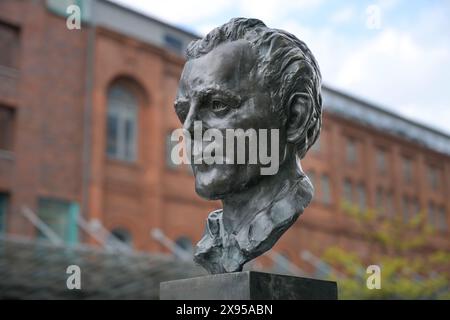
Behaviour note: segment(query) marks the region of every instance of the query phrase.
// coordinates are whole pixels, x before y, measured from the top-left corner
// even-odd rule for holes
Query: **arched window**
[[[137,137],[138,102],[138,100],[134,94],[128,87],[121,83],[116,83],[111,86],[108,92],[107,128],[107,155],[111,158],[128,161],[136,161]]]

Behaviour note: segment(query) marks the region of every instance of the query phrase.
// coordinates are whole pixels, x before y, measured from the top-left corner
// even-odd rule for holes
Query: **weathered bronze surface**
[[[195,122],[200,122],[203,130],[214,128],[223,131],[227,129],[279,129],[278,152],[279,165],[276,174],[262,175],[261,168],[266,166],[260,163],[228,164],[192,164],[197,193],[208,200],[221,199],[224,209],[211,212],[207,220],[204,235],[197,245],[194,260],[211,273],[220,273],[241,271],[244,264],[272,248],[281,235],[293,224],[310,202],[313,195],[312,184],[301,168],[300,161],[319,136],[321,125],[322,104],[321,93],[321,77],[318,65],[307,46],[293,35],[281,30],[268,28],[264,23],[256,19],[236,18],[213,30],[202,39],[192,42],[187,49],[187,59],[179,84],[175,105],[176,112],[185,130],[194,136]],[[269,153],[277,150],[271,142],[267,146]]]

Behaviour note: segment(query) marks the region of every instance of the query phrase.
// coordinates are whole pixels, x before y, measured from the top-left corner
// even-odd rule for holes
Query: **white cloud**
[[[358,38],[348,34],[338,33],[330,26],[319,28],[310,28],[300,25],[294,20],[287,21],[280,27],[290,31],[306,42],[313,52],[319,63],[325,83],[333,87],[363,98],[397,113],[414,120],[450,133],[450,92],[448,88],[450,81],[450,42],[438,40],[448,35],[447,21],[441,11],[433,9],[422,13],[420,18],[407,29],[390,27],[375,31],[365,30],[365,34]]]
[[[238,4],[238,10],[242,16],[248,17],[257,18],[263,21],[268,25],[275,24],[295,12],[302,12],[304,15],[307,11],[319,8],[323,0],[280,0],[276,1],[272,0],[256,0],[236,1]]]
[[[200,35],[205,35],[211,31],[218,26],[218,25],[210,23],[208,23],[200,25],[196,28]]]
[[[373,4],[380,6],[382,10],[391,10],[395,8],[399,4],[399,0],[378,0]]]
[[[413,118],[418,121],[423,121],[430,125],[439,127],[443,130],[450,132],[449,122],[450,118],[450,112],[448,87],[450,71],[450,51],[449,44],[436,44],[432,46],[422,46],[419,39],[414,38],[412,33],[392,29],[388,29],[383,31],[374,38],[362,44],[360,49],[350,52],[342,63],[340,70],[330,82],[335,86],[354,92],[405,116]]]
[[[355,18],[355,9],[352,7],[345,7],[343,8],[338,10],[333,13],[330,18],[331,22],[339,24],[350,22],[351,20]]]

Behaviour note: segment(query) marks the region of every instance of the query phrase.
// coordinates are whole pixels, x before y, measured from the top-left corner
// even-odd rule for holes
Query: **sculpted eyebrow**
[[[221,96],[234,102],[238,103],[242,100],[240,96],[233,93],[232,91],[214,88],[208,88],[199,92],[199,95],[203,98],[207,98],[212,96],[215,95]]]

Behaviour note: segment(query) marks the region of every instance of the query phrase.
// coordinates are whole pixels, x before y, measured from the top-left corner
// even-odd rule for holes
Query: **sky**
[[[236,17],[259,18],[269,27],[283,29],[292,33],[305,42],[312,51],[320,66],[324,84],[380,106],[385,109],[444,132],[450,135],[450,1],[442,0],[357,0],[353,1],[325,0],[188,0],[183,1],[169,0],[111,0],[115,2],[200,35],[204,35],[214,28]]]

